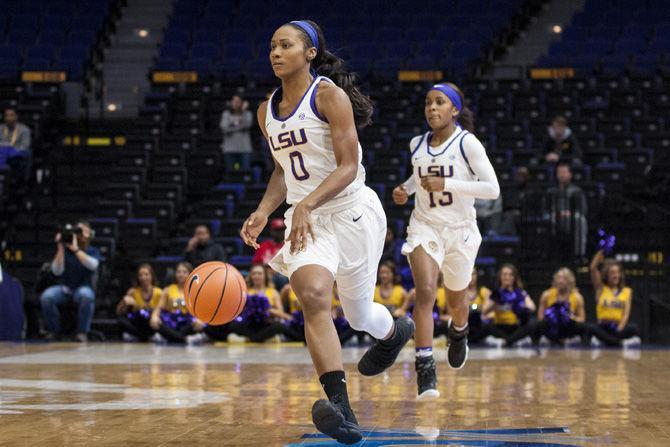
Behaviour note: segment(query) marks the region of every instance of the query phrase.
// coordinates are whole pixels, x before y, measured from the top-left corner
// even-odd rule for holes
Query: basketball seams
[[[207,280],[217,271],[225,267],[218,267],[211,272],[205,278],[196,293],[196,295],[193,300],[193,314],[196,314],[196,310],[197,302],[199,295],[200,292],[203,288]],[[190,287],[189,289],[189,295],[190,293]],[[226,270],[227,272],[227,267]]]
[[[217,306],[211,317],[207,323],[211,323],[215,318],[221,306],[222,300],[225,293],[228,277],[229,270],[228,265],[226,263],[225,268],[226,274],[225,272],[224,282],[219,300],[217,304]],[[216,270],[220,270],[222,268],[220,268]],[[194,306],[194,310],[195,312],[195,308]]]

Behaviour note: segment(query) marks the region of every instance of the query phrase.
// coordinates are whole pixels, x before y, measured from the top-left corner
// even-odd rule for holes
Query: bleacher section
[[[670,4],[662,0],[639,1],[635,0],[586,0],[584,11],[575,16],[569,26],[563,31],[561,40],[553,44],[547,53],[538,60],[538,65],[546,67],[575,67],[583,76],[596,72],[603,76],[614,77],[626,73],[636,76],[649,76],[660,70],[666,73],[670,72]]]
[[[314,20],[322,26],[330,49],[348,61],[349,68],[363,75],[394,76],[398,69],[427,70],[442,69],[451,74],[462,73],[472,62],[480,57],[482,50],[519,10],[523,2],[519,0],[465,0],[445,2],[434,2],[422,0],[416,2],[384,1],[359,2],[354,0],[338,2],[320,2],[293,0],[281,4],[260,0],[237,2],[230,0],[177,0],[155,68],[159,70],[196,70],[202,78],[238,78],[242,76],[265,79],[273,75],[267,62],[270,38],[275,29],[288,21],[306,17]]]
[[[104,36],[105,28],[111,26],[109,19],[111,13],[115,11],[119,0],[84,0],[62,1],[36,0],[0,0],[0,80],[16,81],[21,71],[63,71],[67,73],[67,80],[80,81],[93,52]]]

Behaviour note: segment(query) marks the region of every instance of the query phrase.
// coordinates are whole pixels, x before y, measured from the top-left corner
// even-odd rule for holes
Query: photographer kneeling
[[[86,222],[78,222],[75,226],[68,224],[56,235],[57,251],[50,268],[60,284],[49,287],[42,293],[40,299],[44,318],[47,330],[46,340],[53,340],[60,332],[60,318],[58,306],[72,300],[78,305],[77,330],[76,340],[82,342],[87,341],[87,333],[89,332],[95,306],[95,293],[93,289],[93,283],[100,261],[101,256],[98,249],[89,245],[93,235],[90,225]]]

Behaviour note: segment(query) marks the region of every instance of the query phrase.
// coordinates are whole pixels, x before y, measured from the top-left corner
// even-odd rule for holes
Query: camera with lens
[[[59,230],[61,237],[60,242],[64,244],[72,244],[75,236],[82,234],[82,230],[79,226],[69,223],[64,224]]]

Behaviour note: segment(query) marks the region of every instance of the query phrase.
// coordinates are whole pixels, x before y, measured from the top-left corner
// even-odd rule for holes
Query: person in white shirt
[[[328,398],[316,401],[312,409],[312,420],[318,430],[342,443],[352,444],[362,440],[362,433],[349,402],[339,340],[331,315],[333,285],[336,279],[340,303],[351,329],[367,332],[378,341],[359,360],[358,370],[367,376],[379,374],[392,365],[403,347],[415,332],[413,322],[407,318],[393,319],[386,307],[373,301],[378,265],[382,254],[387,225],[383,208],[375,192],[365,185],[365,170],[361,163],[362,149],[358,140],[355,120],[361,125],[369,124],[372,112],[372,102],[357,89],[355,76],[345,71],[343,61],[326,50],[324,37],[318,25],[310,21],[294,21],[278,28],[272,37],[270,59],[275,74],[283,83],[258,110],[259,124],[269,144],[276,165],[264,196],[256,211],[246,220],[240,234],[246,244],[258,249],[256,240],[267,223],[269,215],[285,200],[290,206],[285,215],[287,242],[270,262],[272,268],[290,278],[290,285],[297,296],[304,314],[307,345],[320,381]]]
[[[401,252],[408,257],[417,290],[413,317],[416,323],[416,368],[419,399],[438,397],[435,363],[432,358],[433,322],[432,312],[435,303],[438,274],[442,271],[447,292],[448,313],[452,318],[448,331],[448,362],[451,368],[462,368],[467,358],[467,340],[469,307],[465,291],[471,279],[471,274],[482,238],[476,224],[475,198],[496,199],[500,193],[497,177],[482,144],[473,134],[473,113],[466,107],[463,94],[458,87],[450,83],[441,83],[433,86],[426,94],[424,112],[430,131],[411,140],[410,146],[413,174],[406,182],[394,189],[393,197],[396,204],[406,203],[410,194],[416,193],[415,206],[409,223],[407,240]]]

